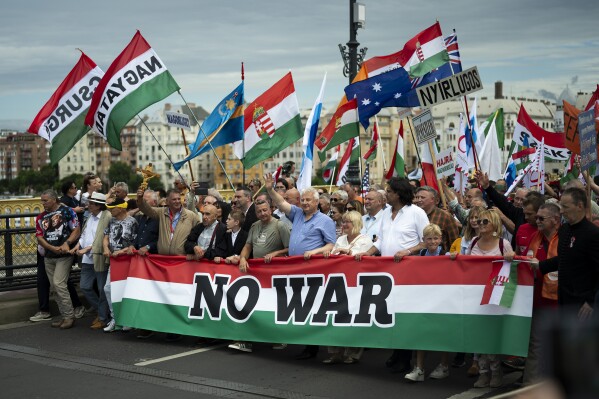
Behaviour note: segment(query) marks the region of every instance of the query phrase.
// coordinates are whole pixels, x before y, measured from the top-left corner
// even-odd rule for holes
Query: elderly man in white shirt
[[[367,212],[366,214],[362,216],[363,226],[360,233],[366,235],[374,242],[375,242],[378,236],[383,213],[384,198],[377,190],[372,190],[365,195],[364,206]]]
[[[393,177],[387,183],[386,189],[389,206],[383,212],[377,240],[369,250],[363,253],[355,255],[355,259],[359,261],[365,255],[374,255],[379,253],[383,256],[392,256],[397,263],[405,256],[416,254],[424,248],[423,237],[424,227],[428,225],[429,221],[425,211],[412,203],[414,196],[413,190],[407,179],[403,178]],[[412,355],[411,350],[395,350],[391,357],[387,360],[387,366],[397,368],[398,372],[407,371],[411,369],[410,363]]]

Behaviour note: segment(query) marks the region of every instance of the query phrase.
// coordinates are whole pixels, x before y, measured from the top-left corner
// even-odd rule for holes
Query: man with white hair
[[[377,237],[382,218],[384,199],[382,195],[377,191],[370,191],[366,194],[364,206],[367,213],[362,216],[363,222],[363,227],[360,233],[368,236],[374,242]]]
[[[342,190],[337,190],[331,194],[331,205],[333,205],[333,203],[341,203],[344,208],[348,201],[348,195],[346,191]]]
[[[319,195],[316,189],[309,187],[303,190],[301,194],[301,208],[290,204],[278,193],[274,189],[274,182],[271,173],[265,175],[265,184],[267,191],[274,203],[292,222],[292,228],[289,243],[289,256],[303,255],[307,261],[312,255],[320,254],[332,250],[336,241],[336,237],[335,224],[332,219],[318,211]],[[316,356],[318,350],[318,346],[308,346],[295,358],[300,359],[308,359]]]

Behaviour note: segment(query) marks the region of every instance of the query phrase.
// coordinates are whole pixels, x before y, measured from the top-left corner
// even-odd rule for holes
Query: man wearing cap
[[[106,264],[106,259],[103,254],[103,246],[104,230],[107,228],[112,216],[106,207],[106,195],[94,191],[88,201],[88,209],[90,214],[84,223],[81,236],[78,243],[71,252],[82,257],[81,268],[80,287],[92,309],[97,312],[97,316],[92,323],[91,328],[96,329],[104,328],[110,319],[107,302],[104,290],[108,272],[108,267]],[[98,295],[94,289],[94,280],[97,281]]]
[[[80,233],[80,228],[77,216],[73,209],[59,203],[57,193],[53,190],[45,190],[41,196],[41,201],[44,211],[36,217],[36,236],[39,244],[45,251],[45,269],[51,284],[56,293],[56,299],[62,318],[52,323],[52,327],[63,329],[69,329],[74,325],[75,314],[68,290],[67,283],[74,258],[70,252],[71,246],[75,245]]]
[[[193,227],[199,224],[200,220],[198,215],[192,211],[182,208],[181,193],[178,189],[171,189],[167,192],[166,201],[166,207],[152,207],[143,199],[144,190],[137,190],[137,201],[139,208],[144,214],[153,219],[157,219],[159,223],[159,233],[157,249],[159,254],[164,255],[186,255],[185,248],[185,243]]]
[[[128,205],[126,201],[121,198],[117,198],[109,205],[107,205],[112,217],[107,227],[104,231],[103,246],[103,255],[107,258],[114,257],[126,254],[132,254],[138,226],[137,221],[132,217],[128,215],[127,209]],[[110,274],[109,272],[104,289],[110,312],[111,319],[104,329],[104,332],[111,332],[115,330],[116,324],[113,313],[111,297]]]

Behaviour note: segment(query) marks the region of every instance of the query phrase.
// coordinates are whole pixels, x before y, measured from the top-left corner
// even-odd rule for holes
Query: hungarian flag
[[[481,305],[498,305],[507,308],[511,308],[514,300],[514,296],[518,285],[518,265],[519,261],[512,261],[511,263],[507,261],[493,261],[492,271],[488,279],[484,289]]]
[[[371,145],[370,149],[368,151],[363,157],[366,161],[367,162],[371,162],[375,160],[377,155],[377,150],[379,142],[379,140],[378,125],[376,119],[372,129],[373,130],[372,134]]]
[[[403,50],[404,56],[410,55],[408,59],[402,63],[403,67],[409,72],[410,77],[417,77],[422,76],[445,63],[449,62],[449,56],[447,51],[439,22],[438,22],[416,35],[405,44]]]
[[[334,173],[336,168],[339,154],[340,150],[340,146],[337,146],[337,148],[323,169],[322,176],[324,181],[328,183],[334,177]]]
[[[244,116],[244,140],[234,142],[234,152],[237,157],[242,160],[243,166],[247,169],[276,154],[303,137],[303,132],[297,99],[291,72],[290,72],[245,108]]]
[[[357,105],[357,99],[353,99],[347,102],[337,109],[327,126],[323,129],[321,133],[316,139],[315,144],[321,152],[327,151],[335,146],[347,141],[354,137],[359,136],[359,127]]]
[[[51,164],[56,165],[90,129],[84,122],[86,113],[91,103],[93,93],[104,73],[89,57],[82,53],[80,59],[36,116],[28,130],[29,133],[36,134],[51,142],[50,155]]]
[[[339,164],[339,168],[336,185],[340,186],[344,185],[347,181],[346,175],[348,171],[350,163],[352,163],[359,160],[359,137],[355,137],[350,140],[344,153]]]
[[[120,131],[135,115],[151,105],[167,97],[180,88],[164,64],[138,30],[132,40],[113,62],[100,82],[93,96],[90,108],[85,119],[85,124],[104,137],[113,148],[121,151]]]
[[[403,120],[400,121],[400,125],[393,158],[392,158],[390,167],[385,177],[388,180],[393,177],[405,177],[405,164],[403,156],[404,156],[403,124]]]

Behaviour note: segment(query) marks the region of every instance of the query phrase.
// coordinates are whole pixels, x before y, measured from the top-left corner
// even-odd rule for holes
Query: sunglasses
[[[346,211],[350,212],[348,211],[353,211],[356,209],[352,207],[347,207],[346,210]]]
[[[551,219],[550,218],[549,216],[545,217],[541,216],[536,216],[535,219],[538,220],[543,221],[547,219]]]
[[[332,202],[336,202],[340,200],[337,198],[332,198],[330,199]]]
[[[477,221],[478,225],[488,225],[490,222],[490,220],[488,219],[481,219]]]

